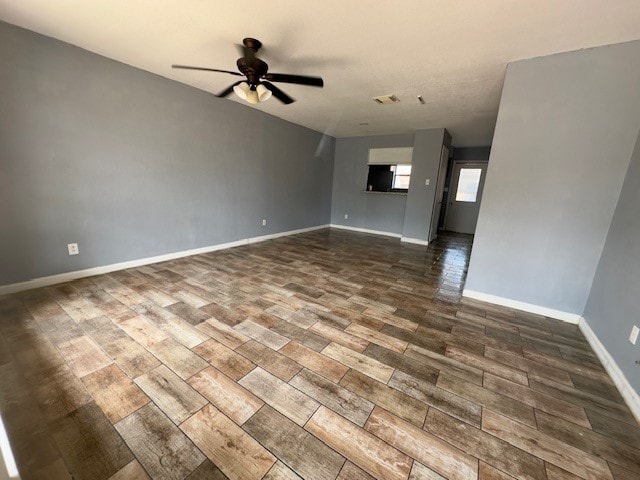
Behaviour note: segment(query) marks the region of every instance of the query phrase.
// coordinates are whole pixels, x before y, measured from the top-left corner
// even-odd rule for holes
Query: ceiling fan
[[[179,65],[172,65],[172,68],[217,72],[246,77],[245,81],[241,80],[231,85],[216,96],[225,98],[233,92],[242,99],[252,104],[256,104],[266,100],[272,95],[285,104],[292,104],[295,100],[270,82],[278,82],[295,84],[318,87],[323,87],[324,83],[321,77],[273,73],[268,73],[268,64],[255,56],[262,45],[259,40],[252,38],[244,38],[242,46],[238,45],[242,50],[243,56],[236,61],[239,72],[202,67]]]

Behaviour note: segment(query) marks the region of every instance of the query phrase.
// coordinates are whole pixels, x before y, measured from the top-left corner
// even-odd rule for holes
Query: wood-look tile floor
[[[617,479],[640,478],[640,428],[576,326],[461,298],[472,237],[446,235],[427,248],[400,244],[397,240],[333,230],[320,231],[108,274],[0,298],[0,409],[23,479],[271,479],[359,480],[372,479]]]

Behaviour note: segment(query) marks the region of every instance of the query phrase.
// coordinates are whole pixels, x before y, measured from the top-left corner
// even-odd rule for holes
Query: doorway
[[[476,227],[488,163],[484,162],[453,162],[452,174],[444,225],[446,230],[461,233],[474,234]]]

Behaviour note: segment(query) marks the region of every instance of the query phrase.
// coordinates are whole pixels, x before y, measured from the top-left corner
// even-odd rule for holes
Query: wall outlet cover
[[[262,220],[262,225],[265,226],[267,225],[267,220],[265,219]]]
[[[348,219],[348,214],[345,214],[344,217],[346,219]]]
[[[634,346],[636,344],[640,330],[635,324],[632,328],[629,340]]]
[[[425,182],[425,186],[429,186],[430,184],[430,179],[426,179]]]
[[[69,243],[71,244],[67,244],[68,250],[68,254],[71,255],[77,255],[79,254],[79,250],[78,245],[77,243]]]

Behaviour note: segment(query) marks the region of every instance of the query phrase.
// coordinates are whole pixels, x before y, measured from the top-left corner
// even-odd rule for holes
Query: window
[[[482,169],[478,168],[461,168],[460,171],[456,195],[455,200],[461,202],[469,202],[474,203],[477,199],[477,195],[481,177]]]
[[[367,182],[365,188],[368,191],[381,192],[389,192],[406,193],[409,187],[413,152],[413,147],[392,147],[388,148],[375,148],[369,149],[368,156],[368,173]]]
[[[392,165],[391,169],[394,173],[392,188],[395,189],[409,189],[410,177],[412,166],[410,165]]]
[[[396,192],[403,193],[408,191],[410,181],[411,165],[405,164],[388,165],[370,164],[367,180],[366,190],[370,191],[385,192]]]

